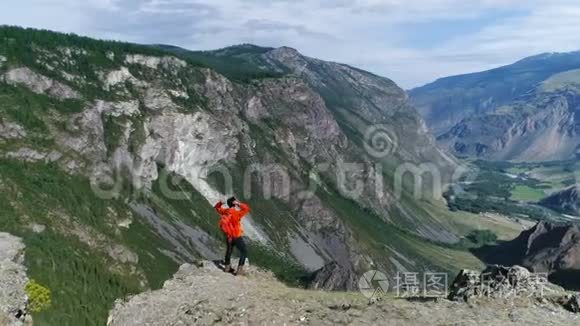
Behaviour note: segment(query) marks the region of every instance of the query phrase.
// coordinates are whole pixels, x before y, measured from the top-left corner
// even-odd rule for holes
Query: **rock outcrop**
[[[358,279],[355,272],[346,268],[335,262],[327,264],[313,274],[312,279],[308,284],[308,288],[313,289],[329,290],[352,291],[357,289],[358,283]]]
[[[30,323],[30,317],[26,317],[27,297],[24,290],[28,280],[26,273],[26,269],[23,265],[23,255],[24,245],[20,239],[9,234],[0,232],[0,325],[12,326],[27,325]]]
[[[15,85],[22,85],[28,87],[34,92],[40,94],[49,94],[52,96],[63,99],[76,99],[80,98],[80,94],[67,85],[51,79],[33,71],[27,67],[18,68],[12,69],[5,73],[2,79],[7,83]]]
[[[182,265],[172,280],[166,282],[163,289],[134,296],[126,301],[118,301],[110,313],[107,326],[155,325],[315,325],[375,325],[379,324],[410,325],[434,325],[460,323],[468,325],[500,325],[509,324],[526,326],[533,325],[577,325],[580,316],[564,309],[555,299],[539,301],[534,298],[514,298],[508,302],[496,298],[470,305],[449,301],[443,298],[422,300],[395,299],[389,296],[372,304],[359,292],[344,293],[304,290],[288,288],[274,280],[270,274],[251,267],[249,276],[238,277],[222,271],[210,262],[204,262],[199,267],[192,265]]]
[[[568,289],[580,290],[580,226],[576,224],[555,224],[547,222],[540,222],[532,228],[521,233],[516,239],[485,250],[482,256],[483,260],[490,263],[497,263],[505,265],[521,265],[535,273],[545,273],[549,276],[549,280]]]
[[[456,277],[451,286],[448,298],[451,300],[462,301],[467,301],[479,298],[502,298],[507,299],[520,296],[533,297],[540,297],[546,295],[552,295],[564,292],[548,282],[547,275],[536,275],[531,273],[526,268],[519,266],[506,267],[498,265],[491,265],[481,272],[466,270],[462,270]]]
[[[26,137],[27,133],[23,127],[15,123],[8,122],[4,122],[0,120],[0,138],[9,139],[16,139]]]

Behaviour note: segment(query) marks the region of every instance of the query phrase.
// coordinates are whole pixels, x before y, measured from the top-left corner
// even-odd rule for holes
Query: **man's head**
[[[229,197],[231,198],[227,199],[227,203],[228,207],[232,208],[233,206],[234,208],[234,203],[237,201],[235,197]]]

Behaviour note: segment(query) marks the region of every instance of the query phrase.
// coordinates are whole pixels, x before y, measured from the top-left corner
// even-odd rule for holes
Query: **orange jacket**
[[[220,200],[214,207],[219,215],[220,213],[219,227],[229,240],[242,236],[243,232],[241,225],[241,220],[250,210],[249,206],[243,202],[239,204],[240,211],[235,208],[222,208],[223,203]]]

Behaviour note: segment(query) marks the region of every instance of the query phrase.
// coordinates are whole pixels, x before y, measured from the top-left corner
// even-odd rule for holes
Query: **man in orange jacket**
[[[219,226],[226,238],[226,246],[225,263],[224,272],[233,272],[231,265],[231,256],[234,246],[238,249],[240,253],[239,264],[235,275],[244,275],[244,266],[247,255],[247,250],[246,245],[242,236],[243,232],[241,225],[241,220],[250,210],[247,204],[237,201],[235,197],[231,197],[227,201],[228,208],[222,208],[223,204],[220,200],[214,207],[219,215],[220,215]]]

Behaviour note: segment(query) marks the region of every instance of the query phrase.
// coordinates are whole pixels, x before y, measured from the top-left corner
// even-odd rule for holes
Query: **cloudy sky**
[[[190,49],[214,49],[234,44],[247,43],[276,47],[284,45],[294,47],[306,55],[350,64],[390,78],[406,88],[417,86],[443,76],[483,70],[513,62],[527,56],[545,52],[580,50],[580,0],[311,0],[72,0],[1,0],[0,5],[0,24],[44,28],[102,38],[144,43],[162,43],[176,45]]]

